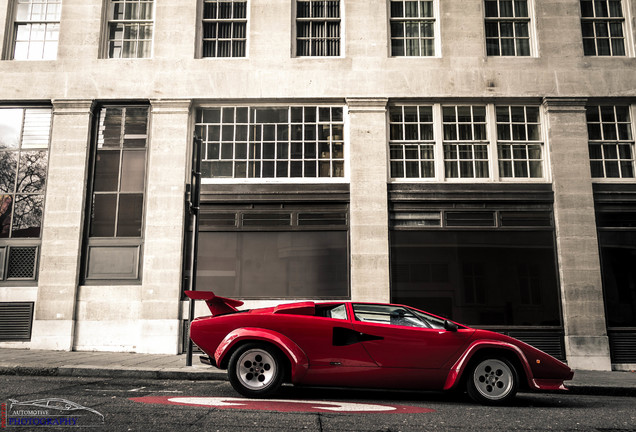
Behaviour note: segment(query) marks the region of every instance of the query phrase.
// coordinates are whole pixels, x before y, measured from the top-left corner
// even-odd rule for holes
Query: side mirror
[[[445,320],[444,322],[444,326],[445,330],[455,332],[458,330],[458,326],[455,323],[448,320]]]

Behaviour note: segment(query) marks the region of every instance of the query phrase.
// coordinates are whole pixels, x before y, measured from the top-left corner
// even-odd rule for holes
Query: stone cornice
[[[94,100],[85,99],[52,99],[53,113],[55,115],[91,115],[95,104]]]
[[[365,97],[353,97],[345,99],[350,113],[358,113],[381,112],[385,112],[388,101],[388,98],[384,97],[373,98]]]
[[[152,114],[185,114],[189,113],[192,104],[192,100],[188,99],[151,99],[150,103],[152,107]]]
[[[545,97],[543,100],[543,104],[548,112],[584,112],[587,101],[587,98],[577,97]]]

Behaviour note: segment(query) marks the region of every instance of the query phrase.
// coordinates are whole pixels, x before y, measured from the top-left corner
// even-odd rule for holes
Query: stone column
[[[547,119],[548,143],[554,192],[554,209],[565,337],[565,346],[568,363],[573,369],[610,370],[611,366],[604,310],[602,284],[590,167],[585,109],[585,98],[545,98],[544,103]]]
[[[140,331],[139,352],[150,353],[177,353],[178,349],[180,329],[180,300],[183,240],[184,236],[184,198],[186,179],[186,172],[192,139],[189,126],[190,100],[151,100],[152,110],[147,181],[147,195],[144,238],[142,291],[141,298]]]
[[[86,189],[87,164],[92,114],[92,100],[54,100],[52,129],[40,258],[39,283],[31,345],[31,349],[72,350],[74,337],[76,297],[79,277]]]
[[[350,231],[351,257],[351,300],[359,300],[385,302],[390,298],[387,180],[388,170],[386,104],[387,98],[348,98],[350,149]]]

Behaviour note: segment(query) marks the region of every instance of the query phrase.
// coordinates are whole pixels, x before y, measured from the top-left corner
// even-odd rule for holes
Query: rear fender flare
[[[506,342],[494,340],[487,341],[475,341],[467,348],[462,356],[453,364],[448,373],[444,387],[444,390],[449,390],[457,387],[470,361],[475,355],[479,355],[479,352],[484,349],[489,349],[504,350],[513,353],[516,357],[524,370],[527,383],[531,389],[538,389],[534,381],[533,375],[526,357],[521,349],[512,344]]]
[[[217,365],[226,367],[224,360],[229,359],[229,355],[237,345],[245,341],[260,341],[267,342],[277,347],[287,358],[291,365],[291,379],[292,383],[298,383],[306,373],[309,367],[309,361],[306,355],[298,345],[286,336],[273,330],[258,328],[240,328],[234,330],[227,335],[219,345],[214,353],[214,357]]]

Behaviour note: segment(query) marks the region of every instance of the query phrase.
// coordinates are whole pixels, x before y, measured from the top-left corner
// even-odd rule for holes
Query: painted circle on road
[[[352,402],[273,399],[249,399],[226,397],[182,397],[160,396],[147,396],[143,397],[130,398],[130,401],[153,404],[177,405],[211,407],[222,409],[228,409],[262,411],[293,412],[306,412],[317,413],[321,412],[342,413],[397,413],[401,414],[410,413],[427,413],[436,412],[433,409],[415,406],[388,404],[376,404]]]

